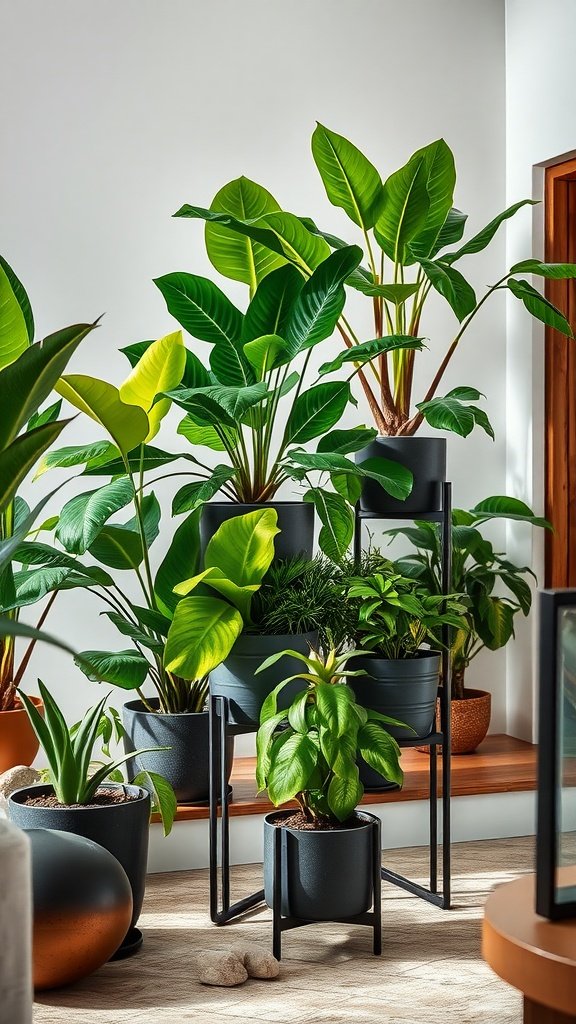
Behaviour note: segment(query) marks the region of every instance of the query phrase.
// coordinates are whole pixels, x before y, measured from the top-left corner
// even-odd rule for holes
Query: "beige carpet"
[[[375,959],[371,954],[371,932],[363,927],[316,925],[284,933],[281,978],[271,982],[251,980],[234,989],[209,988],[197,984],[194,957],[203,948],[222,949],[255,943],[271,948],[271,913],[266,910],[246,920],[218,929],[210,923],[207,911],[207,871],[151,875],[141,925],[145,933],[145,946],[134,959],[109,965],[74,987],[37,996],[34,1024],[163,1024],[193,1020],[210,1024],[261,1024],[265,1021],[351,1024],[520,1024],[521,997],[493,974],[480,958],[480,933],[483,902],[494,886],[532,869],[533,840],[525,838],[454,845],[454,910],[440,911],[392,886],[383,885],[383,956]],[[426,862],[424,849],[387,852],[384,860],[389,867],[424,881]],[[233,899],[262,886],[258,866],[235,868]]]

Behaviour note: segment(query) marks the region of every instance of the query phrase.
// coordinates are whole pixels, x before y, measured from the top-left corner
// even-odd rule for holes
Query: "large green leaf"
[[[266,276],[259,285],[246,311],[243,327],[243,337],[246,342],[265,335],[277,335],[284,336],[285,327],[291,308],[303,285],[303,275],[291,264],[286,264]]]
[[[254,594],[259,588],[260,583],[247,584],[240,586],[223,574],[222,570],[214,567],[205,569],[195,577],[177,585],[174,591],[181,596],[187,596],[201,584],[205,584],[222,596],[239,611],[245,624],[250,622],[250,614],[251,602]]]
[[[521,500],[504,495],[496,495],[485,499],[477,504],[471,509],[471,513],[477,522],[484,521],[495,518],[505,518],[529,523],[532,525],[551,528],[546,519],[536,516],[531,508]]]
[[[362,293],[371,297],[381,297],[398,306],[403,304],[419,290],[419,285],[415,283],[404,284],[400,283],[396,284],[375,284],[372,279],[359,278],[352,274],[346,283],[350,285]]]
[[[275,754],[269,771],[267,783],[268,796],[275,806],[289,801],[306,788],[309,779],[315,767],[317,753],[315,745],[309,736],[298,733],[294,733],[283,743]]]
[[[283,258],[249,237],[238,233],[215,222],[207,221],[205,231],[206,247],[209,258],[215,268],[224,276],[247,284],[253,293],[264,276],[285,263]],[[269,213],[280,210],[280,207],[272,195],[262,186],[243,176],[226,184],[216,195],[210,206],[211,211],[230,215],[240,221],[256,220]]]
[[[308,277],[330,253],[330,248],[323,238],[308,231],[302,224],[298,217],[290,213],[280,211],[271,213],[260,219],[258,223],[270,229],[280,243],[283,253],[288,260],[296,265]]]
[[[245,356],[253,367],[257,381],[261,381],[270,372],[288,360],[285,356],[288,347],[286,341],[277,334],[269,334],[254,339],[245,343],[243,347]]]
[[[113,652],[91,650],[83,651],[75,658],[75,662],[88,678],[97,681],[105,681],[126,690],[132,690],[140,688],[145,681],[150,668],[149,664],[145,657],[135,650],[130,649],[125,651]]]
[[[510,274],[523,273],[528,273],[543,277],[547,279],[556,280],[572,279],[576,277],[576,264],[570,263],[544,263],[535,259],[528,259],[518,263],[511,267]]]
[[[335,133],[318,123],[312,137],[312,153],[326,190],[330,202],[344,210],[354,223],[366,230],[374,226],[383,200],[382,183],[378,171],[356,146],[342,136]]]
[[[297,450],[289,453],[289,458],[291,462],[308,470],[315,470],[321,472],[350,474],[359,477],[365,477],[376,480],[388,493],[400,500],[404,500],[411,492],[413,479],[410,470],[398,463],[381,457],[374,457],[355,463],[338,453],[309,453]]]
[[[504,600],[498,597],[489,596],[486,600],[486,613],[480,617],[476,617],[475,624],[479,637],[489,650],[497,650],[505,646],[514,634],[514,609]]]
[[[377,431],[373,428],[369,428],[363,426],[352,428],[335,430],[323,436],[318,443],[317,448],[317,452],[328,452],[344,454],[359,451],[371,442],[377,435]]]
[[[64,420],[34,428],[19,436],[3,450],[0,450],[0,511],[6,507],[13,498],[20,483],[24,480],[35,465],[40,457],[46,450],[58,437],[63,429],[70,421]]]
[[[175,532],[172,541],[155,577],[154,590],[159,610],[171,618],[173,612],[179,600],[178,596],[174,594],[174,587],[183,580],[196,574],[199,567],[200,552],[199,529],[200,510],[196,510],[185,519]]]
[[[212,376],[205,368],[197,356],[189,350],[185,348],[185,366],[182,381],[183,386],[190,388],[207,386],[214,382]],[[119,350],[126,355],[132,367],[135,367],[143,355],[151,345],[156,343],[151,340],[134,343]]]
[[[121,400],[118,389],[113,385],[103,380],[85,375],[66,375],[60,379],[55,389],[76,408],[104,427],[120,450],[125,455],[145,440],[149,430],[149,420],[144,410],[134,405],[128,405]]]
[[[546,325],[571,338],[574,337],[571,325],[561,311],[545,298],[525,280],[510,279],[507,283],[509,289],[515,297],[521,300],[528,312]]]
[[[526,205],[536,205],[538,201],[526,199],[518,202],[509,207],[495,218],[483,229],[474,236],[455,252],[451,253],[447,253],[442,256],[442,262],[451,264],[466,255],[476,253],[483,250],[492,240],[501,224],[516,214],[520,209]]]
[[[28,336],[29,343],[33,344],[35,327],[33,314],[29,298],[24,287],[12,268],[4,258],[0,254],[0,266],[8,279],[13,292],[18,302],[25,320]]]
[[[96,490],[82,493],[69,500],[62,508],[56,530],[56,536],[66,550],[73,553],[82,554],[89,548],[104,525],[113,514],[128,504],[134,498],[134,491],[131,483],[126,477],[111,482]]]
[[[205,446],[215,451],[226,451],[226,446],[213,426],[199,424],[189,412],[180,422],[176,431],[183,436],[193,445]],[[231,442],[235,432],[233,428],[228,432]]]
[[[157,395],[172,390],[181,382],[185,367],[186,357],[181,330],[160,338],[146,349],[128,377],[121,385],[119,391],[120,399],[126,404],[140,407],[147,413],[150,427],[146,440],[150,440],[158,432],[162,418],[166,415],[170,407],[170,400],[166,399],[155,401]]]
[[[352,762],[350,773],[344,776],[333,775],[329,785],[327,797],[329,809],[341,822],[345,822],[350,816],[362,797],[364,790],[359,778],[358,767]]]
[[[438,235],[435,245],[430,253],[430,257],[434,256],[448,245],[452,245],[461,240],[463,234],[468,215],[464,213],[456,208],[451,208],[441,229]]]
[[[190,680],[202,679],[228,656],[243,627],[242,617],[238,611],[219,598],[194,596],[179,600],[167,637],[164,659],[165,668],[183,678]]]
[[[407,265],[415,263],[415,257],[410,253],[409,244],[424,227],[428,213],[430,204],[427,188],[427,172],[426,161],[420,155],[417,159],[413,158],[404,166],[389,177],[383,187],[383,204],[374,228],[375,237],[387,256],[396,263]]]
[[[7,264],[2,260],[0,264],[0,369],[16,360],[30,345],[31,340],[25,315],[17,294],[14,289],[14,276]]]
[[[284,335],[288,343],[288,352],[291,358],[301,351],[312,347],[333,334],[345,303],[344,281],[360,262],[363,254],[358,246],[348,246],[334,252],[319,265],[305,284],[293,304],[284,329]]]
[[[105,525],[90,546],[90,553],[101,562],[112,567],[122,569],[136,568],[142,561],[144,556],[139,519],[135,516],[123,524]],[[160,506],[154,492],[143,497],[141,510],[146,546],[150,547],[159,534],[159,523],[161,515]]]
[[[400,785],[403,781],[403,773],[399,763],[399,748],[395,740],[375,721],[368,721],[358,731],[358,744],[359,752],[368,765],[387,779]]]
[[[352,692],[348,686],[323,683],[315,687],[316,700],[320,722],[330,731],[335,738],[343,737],[350,731],[352,723],[355,717],[352,711],[351,705],[354,699]]]
[[[272,508],[262,508],[227,520],[220,526],[207,545],[204,558],[205,567],[217,567],[227,577],[238,586],[242,586],[260,583],[272,563],[274,556],[274,537],[280,532],[277,525],[277,511]]]
[[[358,344],[342,351],[335,359],[321,365],[319,375],[325,375],[339,370],[343,364],[353,363],[359,366],[371,361],[383,353],[408,349],[421,350],[424,344],[424,339],[407,335],[389,335]]]
[[[203,389],[198,389],[191,399],[191,404],[196,406],[200,415],[203,407],[210,408],[217,406],[221,414],[221,422],[232,425],[240,421],[247,411],[260,404],[268,395],[267,383],[261,381],[250,385],[236,387],[214,386]],[[194,406],[190,411],[195,412]],[[209,406],[205,405],[207,399]]]
[[[476,423],[473,411],[456,398],[447,396],[443,398],[436,398],[426,402],[417,403],[417,407],[423,414],[427,422],[436,429],[451,431],[463,437],[467,437],[472,431]]]
[[[215,467],[210,478],[197,481],[183,485],[174,496],[172,504],[172,515],[174,516],[193,511],[214,497],[225,483],[234,476],[234,470],[229,466],[222,464]]]
[[[354,520],[352,510],[345,497],[340,494],[333,494],[323,488],[309,488],[302,500],[313,503],[322,525],[320,530],[318,543],[320,548],[325,555],[336,563],[340,562],[347,552],[352,539],[354,527]]]
[[[103,440],[81,445],[68,446],[49,452],[41,459],[34,477],[36,479],[49,469],[58,468],[69,468],[90,463],[97,466],[101,463],[105,463],[118,455],[118,449],[109,441]],[[122,468],[116,471],[124,474],[125,470],[121,462]]]
[[[168,452],[148,444],[137,447],[125,459],[133,473],[137,474],[141,471],[145,473],[162,468],[181,458],[191,459],[186,453],[178,452]],[[82,475],[87,476],[112,476],[123,475],[127,472],[124,460],[118,456],[117,450],[111,445],[108,455],[95,458],[90,458]]]
[[[456,173],[452,151],[443,139],[439,139],[415,153],[412,159],[416,160],[421,156],[424,161],[427,173],[426,187],[429,201],[428,213],[423,227],[410,244],[411,253],[418,259],[429,256],[436,251],[441,233],[452,207],[453,195],[456,182]]]
[[[338,423],[350,399],[350,385],[346,382],[330,382],[313,387],[301,393],[294,403],[286,424],[284,439],[287,444],[302,444],[325,433]]]
[[[72,355],[80,343],[97,324],[83,324],[66,328],[29,347],[14,361],[0,370],[0,393],[2,397],[2,414],[0,420],[0,450],[13,440],[51,392]]]
[[[426,276],[434,288],[446,299],[460,322],[464,320],[476,307],[477,301],[474,290],[459,271],[447,264],[420,258],[419,262]]]

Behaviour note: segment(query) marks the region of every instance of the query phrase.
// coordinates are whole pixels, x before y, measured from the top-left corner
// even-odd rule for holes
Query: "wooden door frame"
[[[545,350],[545,501],[546,517],[553,523],[554,532],[546,531],[546,587],[576,587],[576,355],[575,344],[556,331],[546,327]],[[547,262],[576,262],[576,157],[545,168],[545,258]],[[546,296],[566,314],[572,325],[576,325],[576,285],[574,281],[550,281],[546,282]]]

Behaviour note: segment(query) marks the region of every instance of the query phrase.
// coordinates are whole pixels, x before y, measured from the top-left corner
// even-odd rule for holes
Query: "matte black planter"
[[[361,510],[370,512],[387,513],[413,511],[417,512],[440,511],[442,506],[442,484],[446,479],[446,439],[439,437],[388,437],[382,436],[376,438],[356,454],[356,463],[379,456],[401,464],[411,470],[414,479],[412,492],[404,502],[394,498],[383,489],[378,482],[368,479],[363,480],[360,502]]]
[[[150,796],[145,790],[131,785],[122,786],[105,783],[105,789],[123,789],[137,798],[123,803],[77,807],[42,807],[25,804],[26,799],[30,796],[44,796],[53,794],[53,788],[48,785],[33,786],[18,790],[8,798],[9,818],[23,829],[47,828],[82,836],[97,843],[116,857],[124,869],[130,882],[133,898],[133,910],[131,930],[135,927],[141,911],[145,890],[149,836]]]
[[[331,830],[299,830],[274,824],[293,814],[293,810],[279,810],[266,815],[264,821],[264,872],[265,898],[269,907],[273,905],[274,836],[277,828],[282,826],[282,880],[281,911],[283,915],[311,921],[337,920],[363,914],[371,908],[373,895],[373,833],[372,828],[373,816],[357,810],[355,816],[366,824],[345,829]]]
[[[228,502],[208,502],[203,506],[200,524],[200,543],[203,552],[210,539],[222,523],[234,517],[265,508],[274,508],[278,515],[278,527],[281,531],[275,538],[275,558],[281,560],[292,558],[301,555],[312,559],[314,542],[314,507],[310,503],[301,501],[273,502],[247,504]]]
[[[261,708],[266,696],[284,679],[303,669],[302,663],[287,655],[262,673],[255,673],[264,660],[280,651],[290,649],[306,654],[317,642],[317,633],[313,632],[308,634],[279,635],[241,634],[227,659],[210,674],[210,690],[213,695],[226,697],[229,701],[229,723],[237,733],[254,731],[258,728]],[[288,708],[295,697],[306,685],[301,680],[294,680],[279,694],[278,709]]]
[[[433,731],[440,670],[441,655],[437,652],[421,651],[415,658],[399,659],[388,659],[374,655],[355,659],[355,669],[365,671],[368,675],[352,677],[349,681],[359,703],[363,706],[404,722],[413,730],[396,726],[385,726],[388,732],[396,738],[423,738]]]
[[[359,774],[360,780],[366,792],[379,792],[399,790],[401,788],[398,784],[387,779],[374,769],[360,756],[357,761],[359,770]]]
[[[122,715],[125,729],[124,746],[126,753],[149,747],[168,747],[168,750],[156,750],[140,755],[129,762],[128,772],[132,778],[141,770],[148,770],[160,774],[172,785],[179,803],[199,804],[209,800],[209,712],[172,714],[148,712],[140,700],[133,700],[124,705]],[[232,735],[227,743],[226,758],[228,780],[231,772],[234,750],[234,739]],[[152,707],[159,707],[158,697],[148,701]]]

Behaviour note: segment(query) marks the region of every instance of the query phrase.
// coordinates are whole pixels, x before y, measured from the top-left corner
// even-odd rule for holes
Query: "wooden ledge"
[[[452,796],[464,796],[511,792],[532,791],[536,789],[537,768],[536,745],[505,735],[492,735],[487,738],[475,754],[454,756],[452,760]],[[362,804],[393,803],[403,801],[427,800],[429,784],[428,755],[407,747],[403,752],[402,761],[405,773],[404,788],[399,791],[365,794]],[[255,780],[255,758],[244,757],[235,759],[232,774],[233,799],[230,805],[230,814],[234,816],[264,814],[273,809],[265,795],[257,796]],[[176,821],[208,819],[208,806],[178,806]],[[157,815],[152,820],[159,820]]]

